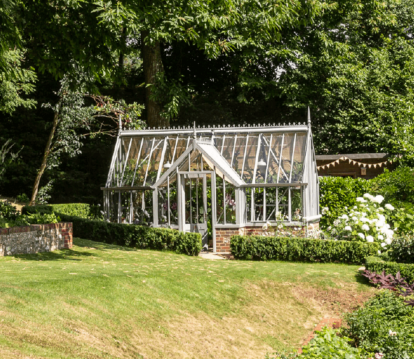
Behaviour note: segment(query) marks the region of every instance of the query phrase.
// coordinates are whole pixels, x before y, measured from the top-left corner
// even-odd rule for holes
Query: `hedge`
[[[379,246],[377,243],[369,243],[349,241],[340,241],[302,238],[296,237],[278,237],[246,236],[236,235],[231,238],[230,248],[235,258],[240,259],[267,260],[309,261],[314,262],[364,263],[365,258],[373,255],[378,252]]]
[[[414,264],[401,263],[385,261],[381,258],[372,256],[367,258],[365,262],[365,268],[370,271],[378,273],[385,271],[386,274],[396,275],[397,272],[400,272],[401,276],[409,283],[414,282]]]
[[[83,218],[87,218],[90,216],[90,212],[91,208],[89,204],[83,203],[71,203],[67,204],[50,204],[46,205],[26,206],[22,208],[22,214],[30,214],[35,213],[46,214],[44,213],[50,214],[54,213],[57,215],[66,215],[75,216]]]
[[[144,249],[169,250],[189,255],[198,255],[202,248],[202,242],[200,233],[184,233],[176,230],[163,228],[156,228],[134,225],[120,224],[82,218],[75,216],[71,216],[59,213],[62,221],[73,223],[74,236],[90,240]]]

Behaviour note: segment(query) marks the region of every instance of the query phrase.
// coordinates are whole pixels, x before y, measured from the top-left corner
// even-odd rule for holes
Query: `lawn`
[[[285,262],[215,261],[171,253],[131,249],[75,238],[73,249],[39,254],[0,258],[0,315],[0,358],[260,358],[279,349],[297,349],[319,321],[325,316],[337,316],[363,302],[373,294],[373,289],[358,279],[356,266],[333,264],[313,264]]]

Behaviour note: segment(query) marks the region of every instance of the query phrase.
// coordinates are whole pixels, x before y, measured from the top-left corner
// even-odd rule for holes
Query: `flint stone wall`
[[[72,223],[62,222],[61,223],[41,224],[20,227],[4,228],[0,228],[0,256],[14,255],[19,254],[31,254],[41,252],[47,252],[65,248],[70,249],[73,245],[73,227]]]

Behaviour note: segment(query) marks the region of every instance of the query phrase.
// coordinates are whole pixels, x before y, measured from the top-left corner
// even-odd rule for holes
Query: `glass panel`
[[[215,146],[221,154],[221,151],[223,143],[223,136],[221,135],[219,135],[214,137]]]
[[[251,223],[251,216],[252,200],[252,196],[254,192],[254,189],[252,189],[248,188],[250,189],[245,189],[246,197],[246,207],[245,214],[246,218],[245,222],[247,223]]]
[[[164,138],[156,138],[154,142],[154,146],[153,149],[148,166],[148,168],[146,176],[145,185],[151,185],[155,183],[157,178],[158,170],[160,164],[164,143]]]
[[[258,136],[250,136],[248,142],[246,157],[244,163],[244,167],[242,175],[243,180],[247,183],[252,183],[253,181],[254,168],[256,159],[256,152],[258,144]]]
[[[303,166],[305,158],[306,150],[305,145],[306,147],[306,142],[307,134],[297,134],[296,137],[293,166],[291,182],[298,182],[302,181],[303,171]]]
[[[190,171],[202,171],[202,162],[203,162],[201,153],[197,150],[198,151],[193,151],[190,158],[191,162]]]
[[[231,161],[233,152],[234,144],[234,135],[228,136],[230,135],[226,135],[223,148],[222,155],[227,161],[230,165]]]
[[[138,158],[138,156],[142,139],[137,137],[132,139],[131,145],[124,172],[122,179],[122,185],[125,186],[130,186],[132,183],[133,178]]]
[[[272,188],[266,188],[265,194],[266,206],[266,220],[269,221],[275,221],[276,219],[276,188],[274,187]]]
[[[136,169],[135,176],[135,177],[131,183],[131,185],[138,186],[142,186],[144,182],[145,175],[147,166],[149,161],[149,157],[151,149],[153,138],[148,137],[144,137],[142,147],[138,157],[138,165]]]
[[[168,190],[167,186],[160,186],[157,191],[158,191],[158,222],[160,226],[168,226]]]
[[[291,173],[292,166],[291,162],[292,158],[292,154],[294,138],[294,134],[285,134],[284,136],[284,140],[282,152],[282,158],[281,169],[279,177],[279,183],[289,183],[290,171]]]
[[[184,137],[180,137],[177,143],[176,154],[175,152],[174,161],[175,161],[184,153],[187,148],[188,144],[188,137],[182,138]]]
[[[226,210],[226,223],[232,223],[230,224],[236,223],[236,208],[235,191],[235,187],[230,184],[226,182],[225,190],[226,192],[225,200]]]
[[[254,221],[258,221],[263,222],[264,220],[264,209],[263,205],[264,201],[264,188],[255,188],[254,191]]]
[[[204,203],[203,180],[203,175],[195,178],[184,178],[185,188],[185,215],[186,213],[185,223],[190,224],[197,224],[206,222],[206,215]]]
[[[280,152],[283,139],[283,135],[278,135],[274,134],[272,138],[271,149],[269,157],[268,155],[269,161],[267,173],[266,183],[278,183],[277,181],[279,170]],[[267,137],[264,137],[264,141],[268,141]],[[270,145],[270,142],[267,143]]]
[[[174,175],[169,177],[169,196],[170,224],[173,225],[178,225],[178,215],[177,194],[177,177],[178,176]]]
[[[216,203],[217,203],[216,207],[217,215],[217,223],[220,224],[224,224],[224,206],[223,185],[223,179],[218,176],[216,176],[216,195],[217,199]]]
[[[296,188],[291,188],[291,207],[292,221],[300,221],[302,218],[302,197],[301,188],[299,187],[294,187]]]
[[[270,138],[272,136],[262,136],[262,137],[259,150],[258,162],[257,166],[255,183],[265,183],[268,157]]]
[[[276,216],[276,220],[279,221],[288,221],[289,219],[288,204],[288,188],[284,189],[280,188],[277,188],[277,193],[276,191],[277,196],[277,200],[278,206]]]
[[[238,135],[236,141],[236,145],[234,153],[233,160],[231,165],[234,170],[241,176],[241,175],[243,164],[244,155],[246,150],[246,142],[247,136],[242,136]]]
[[[175,148],[176,146],[177,140],[176,136],[172,138],[168,138],[166,141],[166,146],[163,163],[162,162],[162,167],[161,171],[160,176],[165,172],[167,171],[169,167],[173,164],[174,160],[173,157]],[[168,162],[169,166],[165,167],[165,166]]]

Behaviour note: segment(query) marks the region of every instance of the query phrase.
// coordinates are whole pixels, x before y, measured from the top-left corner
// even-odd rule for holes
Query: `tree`
[[[412,30],[414,7],[412,2],[362,0],[348,4],[347,8],[337,6],[332,2],[329,10],[315,20],[315,24],[305,32],[298,33],[293,40],[297,45],[297,56],[290,59],[293,66],[286,66],[280,84],[286,103],[294,110],[310,105],[313,110],[313,122],[317,151],[321,153],[386,152],[412,156],[414,147],[414,99],[412,90],[414,85],[414,47]]]
[[[53,111],[53,121],[46,146],[44,151],[41,165],[39,169],[35,180],[29,205],[35,205],[41,179],[46,169],[59,166],[60,160],[60,156],[65,153],[72,157],[81,153],[80,149],[82,145],[81,141],[81,137],[87,135],[97,136],[95,135],[116,133],[116,128],[105,123],[102,119],[110,119],[118,125],[118,121],[127,128],[137,129],[141,127],[141,123],[139,119],[142,107],[135,103],[128,105],[121,101],[115,101],[111,98],[95,95],[87,95],[81,91],[85,88],[84,76],[77,80],[75,85],[69,77],[65,77],[60,81],[61,86],[57,94],[58,100],[55,105],[45,104],[42,106],[49,108]],[[95,100],[95,104],[89,106],[85,105],[85,99],[86,95]],[[84,131],[83,136],[79,131]],[[74,87],[76,91],[70,89]]]
[[[126,37],[136,37],[141,34],[144,73],[145,77],[147,124],[152,127],[169,126],[168,110],[165,116],[161,117],[161,106],[153,90],[159,78],[166,79],[161,75],[164,71],[161,53],[161,43],[183,42],[195,45],[198,49],[202,49],[208,57],[215,58],[221,54],[228,53],[245,48],[257,52],[264,51],[267,42],[274,40],[279,41],[279,46],[283,47],[281,35],[282,30],[311,22],[314,16],[323,9],[322,2],[294,0],[289,2],[269,0],[256,1],[252,0],[210,0],[201,2],[197,0],[184,0],[123,1],[111,2],[100,0],[96,3],[98,17],[106,26],[119,33],[121,28],[126,30]]]

